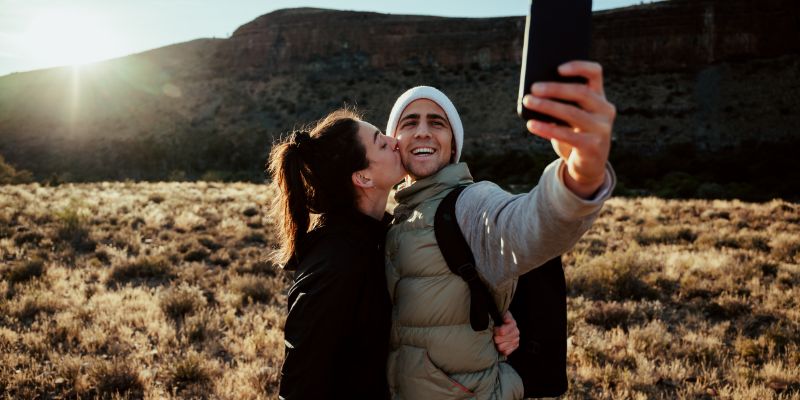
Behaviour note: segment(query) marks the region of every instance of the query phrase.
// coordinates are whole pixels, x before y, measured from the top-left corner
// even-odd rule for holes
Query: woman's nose
[[[395,151],[398,151],[399,149],[398,145],[398,141],[396,138],[389,136],[387,138],[389,146]]]

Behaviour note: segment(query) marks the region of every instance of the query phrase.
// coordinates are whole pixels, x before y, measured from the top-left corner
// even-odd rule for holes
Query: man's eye
[[[387,145],[385,142],[381,147],[381,149],[385,149],[387,146]]]
[[[415,125],[416,122],[414,121],[409,121],[405,123],[404,122],[403,127],[407,127]]]

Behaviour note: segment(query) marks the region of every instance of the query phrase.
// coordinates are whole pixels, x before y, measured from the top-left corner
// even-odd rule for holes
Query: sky
[[[302,2],[279,0],[135,0],[0,0],[0,76],[12,73],[65,65],[82,64],[126,55],[199,38],[228,38],[237,27],[264,14],[283,8],[312,7],[400,14],[418,14],[457,17],[486,17],[526,15],[530,0],[499,0],[492,2],[484,0],[438,1],[422,0],[389,1],[345,0],[306,0]],[[593,0],[594,11],[640,4],[641,0]]]

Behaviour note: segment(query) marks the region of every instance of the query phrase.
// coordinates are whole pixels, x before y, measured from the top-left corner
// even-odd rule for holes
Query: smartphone
[[[529,13],[526,20],[524,43],[523,47],[517,112],[520,117],[526,120],[532,119],[566,125],[562,120],[527,109],[522,104],[523,96],[530,93],[530,89],[534,82],[547,81],[586,83],[583,77],[564,77],[558,74],[557,67],[570,60],[589,60],[591,33],[592,0],[531,0]]]

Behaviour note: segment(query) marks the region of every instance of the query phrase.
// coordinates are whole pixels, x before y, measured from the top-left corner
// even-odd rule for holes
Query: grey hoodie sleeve
[[[609,163],[607,167],[605,180],[594,199],[584,200],[574,194],[565,186],[562,175],[565,164],[559,159],[550,164],[544,171],[537,186],[525,194],[511,195],[492,182],[478,182],[467,187],[459,197],[456,206],[456,219],[474,255],[478,272],[486,283],[496,290],[503,290],[517,277],[541,265],[548,260],[569,250],[589,228],[597,216],[603,204],[610,196],[617,179]]]

